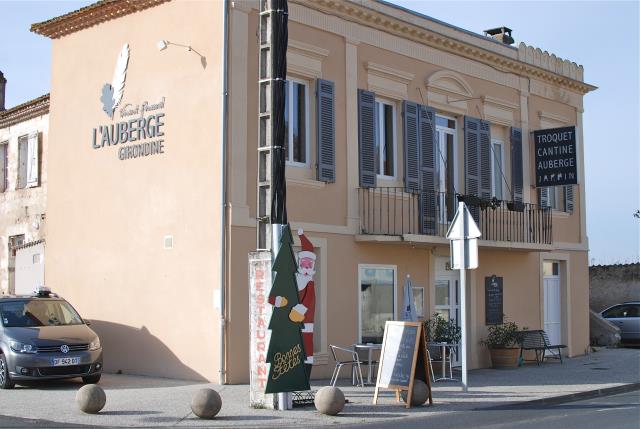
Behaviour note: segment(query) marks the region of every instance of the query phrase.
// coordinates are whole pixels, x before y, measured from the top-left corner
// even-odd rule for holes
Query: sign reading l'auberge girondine
[[[125,120],[113,124],[103,125],[93,129],[92,136],[92,148],[99,149],[110,146],[121,145],[118,151],[118,158],[122,160],[164,153],[164,133],[163,129],[165,115],[162,111],[165,105],[164,96],[161,101],[154,103],[145,102],[140,105],[127,104],[120,111],[120,117]],[[128,143],[139,142],[135,144]]]
[[[117,153],[120,160],[142,157],[164,153],[164,141],[163,136],[165,97],[155,102],[146,101],[137,105],[129,103],[118,109],[123,98],[130,55],[129,45],[125,43],[122,47],[117,59],[112,81],[103,85],[100,100],[102,104],[102,109],[111,120],[113,121],[115,112],[119,110],[120,122],[100,126],[92,130],[92,149],[101,149],[105,147],[120,145]]]

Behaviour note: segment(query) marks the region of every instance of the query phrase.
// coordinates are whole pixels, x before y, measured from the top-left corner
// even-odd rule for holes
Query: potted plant
[[[453,319],[447,320],[441,315],[435,312],[431,319],[424,320],[424,328],[429,342],[456,344],[460,343],[461,333],[461,329]]]
[[[447,361],[451,348],[439,346],[433,343],[459,344],[461,337],[461,329],[453,319],[448,320],[438,313],[434,313],[432,317],[424,321],[424,327],[429,343],[429,351],[432,361],[432,368],[435,373],[442,371],[442,364],[443,360],[442,351],[444,348],[446,354],[444,361]]]
[[[519,365],[520,344],[522,340],[522,334],[520,329],[516,323],[512,321],[506,321],[506,317],[503,323],[489,326],[488,330],[489,332],[487,338],[481,341],[481,344],[486,345],[489,349],[491,356],[492,367],[497,369],[502,368],[515,368]]]

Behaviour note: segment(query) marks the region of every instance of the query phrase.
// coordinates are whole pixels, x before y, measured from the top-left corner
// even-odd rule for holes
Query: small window
[[[17,178],[16,189],[21,189],[25,188],[27,184],[28,172],[28,136],[21,136],[18,140],[18,174]]]
[[[387,101],[376,100],[376,141],[375,145],[376,167],[376,171],[379,176],[388,177],[395,177],[395,159],[396,139],[395,126],[396,128],[395,115],[395,106]]]
[[[15,248],[22,246],[25,242],[25,235],[23,234],[19,234],[21,235],[10,236],[8,242],[10,255],[11,253],[14,257],[15,255]]]
[[[491,161],[492,169],[492,196],[499,200],[503,200],[503,190],[504,178],[505,176],[503,159],[504,159],[503,143],[497,139],[492,142],[492,163]]]
[[[451,130],[455,130],[456,128],[456,123],[455,119],[441,116],[436,116],[436,126],[450,129]]]
[[[544,261],[543,266],[543,272],[544,276],[559,276],[559,262]]]
[[[6,191],[8,187],[8,142],[2,142],[0,145],[0,193]]]
[[[308,165],[308,154],[309,150],[308,145],[308,109],[309,87],[307,83],[302,81],[296,80],[290,78],[287,82],[285,100],[285,143],[286,149],[285,156],[287,163],[291,165],[304,166]]]
[[[395,319],[395,293],[396,267],[382,267],[360,266],[360,341],[363,343],[381,343],[383,338],[385,322]]]
[[[564,196],[565,191],[563,186],[558,186],[554,187],[547,187],[547,192],[548,198],[547,203],[547,207],[551,207],[554,210],[561,211],[565,211],[565,194]]]

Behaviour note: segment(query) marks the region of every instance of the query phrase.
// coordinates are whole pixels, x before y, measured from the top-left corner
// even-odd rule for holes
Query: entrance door
[[[434,311],[447,320],[454,319],[458,327],[460,325],[460,295],[459,272],[456,270],[447,270],[449,258],[437,258],[436,277],[434,287],[435,290]],[[459,351],[456,347],[454,350],[455,357],[453,363],[459,364]]]
[[[548,334],[549,340],[552,344],[562,344],[561,284],[561,280],[559,272],[559,262],[544,262],[543,268],[544,274],[544,331]]]

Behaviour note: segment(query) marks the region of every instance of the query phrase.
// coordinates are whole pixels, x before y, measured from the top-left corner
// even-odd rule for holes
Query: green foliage
[[[527,329],[526,327],[521,330],[515,322],[511,321],[507,321],[505,316],[502,324],[493,325],[488,328],[489,333],[486,339],[480,341],[480,343],[491,349],[506,348],[512,348],[517,346],[523,341],[523,333],[522,331]]]
[[[461,336],[461,329],[453,319],[447,320],[438,313],[434,313],[433,317],[424,321],[424,328],[427,335],[428,341],[433,342],[456,344],[460,342]]]

